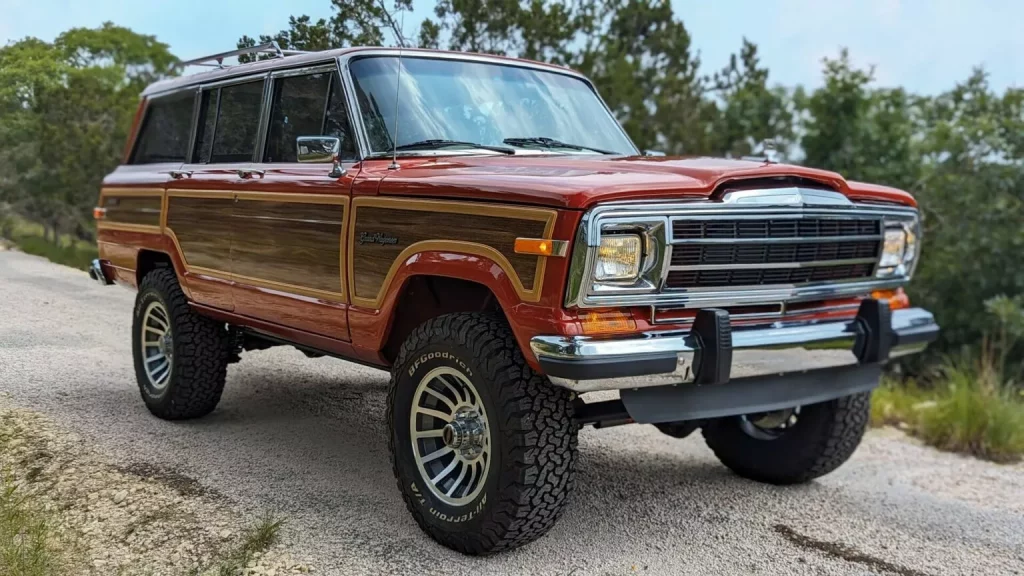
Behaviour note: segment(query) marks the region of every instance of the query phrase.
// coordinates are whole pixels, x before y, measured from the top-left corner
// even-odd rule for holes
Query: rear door
[[[198,118],[195,137],[188,163],[175,172],[168,188],[166,230],[174,240],[185,262],[187,285],[195,302],[229,311],[235,309],[232,291],[234,282],[230,258],[234,235],[232,223],[238,193],[244,190],[253,179],[252,161],[257,145],[266,78],[262,76],[244,78],[202,87],[197,97]]]
[[[235,284],[235,311],[243,315],[342,340],[349,340],[345,268],[345,229],[351,184],[356,173],[357,152],[350,127],[343,89],[335,62],[272,73],[263,140],[251,179],[244,193],[239,193],[233,220],[234,232],[231,255]],[[298,137],[330,136],[340,138],[341,175],[335,171],[332,162],[299,163],[297,143]]]

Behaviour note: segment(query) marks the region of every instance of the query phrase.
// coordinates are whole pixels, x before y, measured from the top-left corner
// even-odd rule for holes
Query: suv
[[[217,69],[156,83],[145,90],[123,164],[105,179],[96,211],[100,257],[90,271],[95,280],[138,288],[132,333],[135,370],[142,399],[153,415],[173,421],[211,413],[221,396],[228,366],[244,351],[289,344],[311,356],[327,355],[391,371],[387,410],[390,452],[399,489],[415,521],[439,543],[468,554],[484,554],[519,546],[544,534],[562,513],[573,484],[579,427],[647,423],[679,439],[698,429],[721,462],[741,476],[777,485],[804,482],[834,470],[852,455],[866,428],[870,396],[888,359],[922,350],[939,332],[931,313],[910,306],[904,291],[920,253],[919,215],[913,198],[901,190],[846,180],[836,173],[768,161],[663,157],[638,151],[586,78],[562,67],[500,57],[436,51],[359,48],[295,54],[263,44],[264,59],[231,67],[220,64],[231,52],[207,58]]]

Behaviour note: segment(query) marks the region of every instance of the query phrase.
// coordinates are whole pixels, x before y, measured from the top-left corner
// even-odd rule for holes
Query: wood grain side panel
[[[234,219],[235,235],[231,250],[233,273],[239,275],[239,282],[245,282],[244,277],[291,285],[334,293],[342,300],[341,236],[345,215],[344,205],[250,200],[239,200],[235,205]]]
[[[106,209],[104,221],[109,223],[139,225],[159,226],[161,222],[162,199],[159,195],[153,196],[121,196],[109,193],[104,195],[101,206]]]
[[[517,237],[544,237],[548,222],[543,220],[487,215],[418,210],[373,206],[360,206],[356,212],[352,242],[354,276],[352,280],[354,295],[359,298],[376,299],[384,284],[390,270],[403,250],[418,242],[433,241],[469,242],[491,247],[506,257],[523,287],[531,291],[536,288],[538,257],[514,253],[514,242]]]
[[[232,225],[233,199],[229,197],[207,198],[173,196],[168,198],[168,209],[166,225],[176,238],[187,266],[203,268],[227,273],[231,270],[230,259],[230,251],[232,236]]]

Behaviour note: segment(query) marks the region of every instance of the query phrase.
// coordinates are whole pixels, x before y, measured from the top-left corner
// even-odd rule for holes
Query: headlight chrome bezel
[[[881,279],[900,278],[908,280],[912,277],[921,249],[920,219],[916,214],[911,217],[885,217],[882,221],[882,247],[876,269],[875,277]],[[891,239],[895,233],[903,237],[896,248],[897,241]],[[890,246],[891,240],[895,246]],[[895,262],[886,261],[891,256],[890,260]]]
[[[668,263],[667,237],[668,219],[664,217],[623,219],[611,218],[602,221],[600,227],[600,236],[587,249],[579,251],[582,255],[582,274],[576,284],[577,296],[598,296],[655,293],[661,289],[663,272]],[[595,278],[597,251],[602,238],[615,235],[634,235],[640,237],[641,251],[641,260],[638,273],[634,278],[626,280],[608,280],[600,281]],[[577,242],[587,246],[586,227],[582,227]],[[575,254],[573,268],[577,266]]]

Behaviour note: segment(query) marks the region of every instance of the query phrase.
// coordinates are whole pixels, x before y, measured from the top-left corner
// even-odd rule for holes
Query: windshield
[[[627,155],[637,154],[636,149],[587,83],[573,76],[508,65],[458,60],[403,57],[398,111],[398,147],[434,139],[507,147],[506,139],[540,138]],[[349,64],[372,153],[391,152],[395,129],[397,57],[358,58]],[[560,153],[593,153],[586,150],[552,147]]]

